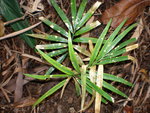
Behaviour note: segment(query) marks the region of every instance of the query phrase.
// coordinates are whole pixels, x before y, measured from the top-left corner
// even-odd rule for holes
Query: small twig
[[[9,47],[5,44],[4,47],[9,55],[9,56],[13,56],[13,55]]]
[[[22,62],[20,58],[20,55],[19,54],[15,55],[17,56],[16,59],[17,66],[19,70],[16,82],[15,94],[14,98],[14,102],[15,102],[19,101],[22,97],[23,91],[23,75]]]
[[[11,33],[2,37],[0,37],[0,40],[2,40],[16,36],[28,31],[36,27],[40,24],[42,23],[40,22],[37,23],[31,26],[16,32]]]
[[[37,61],[51,66],[52,65],[46,62],[40,58],[32,55],[20,52],[19,51],[11,50],[12,52],[16,53],[21,54],[22,57],[26,57]]]
[[[68,77],[63,87],[61,92],[60,99],[61,99],[64,93],[64,91],[71,78],[70,76],[69,79]]]
[[[150,96],[150,87],[149,85],[147,92],[143,101],[142,103],[143,105]]]
[[[141,98],[144,91],[143,91],[145,87],[146,83],[145,81],[142,85],[142,88],[140,88],[140,92],[137,99],[136,100],[134,104],[137,105],[140,100],[141,102]]]
[[[10,99],[5,90],[3,87],[0,87],[0,88],[6,99],[9,103],[11,102]]]
[[[12,23],[22,20],[24,20],[26,16],[25,14],[23,17],[22,15],[22,17],[11,20],[4,23],[4,27],[5,26]]]

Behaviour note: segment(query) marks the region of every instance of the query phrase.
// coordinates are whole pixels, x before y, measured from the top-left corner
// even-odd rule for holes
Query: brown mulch
[[[54,79],[55,80],[45,81],[33,80],[25,77],[19,78],[23,73],[29,73],[44,74],[49,67],[49,65],[45,64],[26,56],[21,54],[32,55],[37,58],[41,58],[34,51],[25,44],[23,40],[22,41],[18,35],[17,37],[8,39],[6,40],[0,41],[0,113],[75,113],[80,110],[80,102],[81,98],[77,96],[75,90],[73,80],[68,84],[63,96],[64,97],[60,99],[61,90],[57,91],[56,93],[51,96],[47,98],[39,105],[34,109],[32,108],[32,104],[43,94],[53,86],[57,84],[60,80]],[[143,22],[143,30],[138,39],[139,48],[127,54],[129,54],[137,59],[137,63],[126,62],[122,63],[118,63],[105,66],[105,71],[116,75],[126,79],[134,84],[133,88],[128,87],[121,84],[111,83],[119,89],[129,96],[129,100],[123,98],[110,92],[110,93],[115,99],[115,103],[102,104],[101,113],[149,113],[150,107],[150,59],[150,20],[150,10],[148,6],[143,13],[136,20],[137,24],[142,18]],[[63,27],[64,27],[62,22],[56,13],[52,6],[50,6],[47,0],[43,0],[44,10],[38,15],[29,15],[29,23],[33,24],[39,21],[38,17],[42,15],[45,16],[49,15],[50,19]],[[98,0],[100,1],[105,1],[103,5],[97,10],[95,15],[95,19],[99,18],[101,12],[115,4],[118,0]],[[62,0],[57,0],[59,5],[61,6],[66,13],[70,16],[69,0],[65,0],[65,2]],[[43,24],[42,24],[35,29],[34,28],[34,32],[38,32],[39,30],[42,32],[52,33],[53,31]],[[91,31],[90,34],[91,36],[98,37],[101,31],[104,27],[104,24],[96,29]],[[23,86],[22,93],[21,97],[16,96],[16,88],[19,84]],[[95,3],[97,0],[89,0],[86,10],[88,10],[91,6],[91,4]],[[84,113],[94,113],[94,105],[93,105]],[[7,25],[5,33],[8,34],[14,31]],[[124,40],[129,39],[135,31],[133,30]],[[38,39],[37,43],[47,43],[47,42],[39,40]],[[29,0],[25,0],[25,4],[28,5]],[[77,5],[78,5],[81,0],[77,0]],[[17,82],[17,80],[21,80],[21,82]]]

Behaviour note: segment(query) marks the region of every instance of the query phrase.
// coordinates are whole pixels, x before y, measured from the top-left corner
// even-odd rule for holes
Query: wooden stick
[[[31,26],[21,30],[11,33],[2,37],[0,37],[0,41],[6,39],[19,35],[32,29],[36,27],[40,24],[42,23],[40,22],[37,23]]]

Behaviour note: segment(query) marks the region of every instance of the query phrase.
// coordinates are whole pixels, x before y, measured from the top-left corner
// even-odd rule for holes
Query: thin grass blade
[[[124,20],[115,30],[110,36],[104,45],[99,53],[98,57],[96,59],[97,61],[101,59],[108,53],[108,49],[111,45],[112,41],[114,40],[116,36],[119,32],[127,20]]]
[[[89,43],[89,40],[93,41],[92,42],[92,43],[96,43],[98,39],[97,38],[89,37],[78,37],[80,38],[76,38],[72,41],[74,42],[83,43]]]
[[[30,77],[41,80],[45,80],[51,78],[61,78],[64,77],[62,78],[69,77],[69,75],[62,74],[48,75],[41,75],[27,74],[23,74],[26,76]]]
[[[54,35],[42,34],[26,34],[29,36],[40,39],[52,41],[59,42],[63,42],[67,43],[68,42],[67,39],[64,38],[59,36]]]
[[[100,25],[102,24],[98,21],[94,21],[96,22],[92,22],[91,24],[87,25],[76,32],[75,35],[76,36],[83,34],[99,26]]]
[[[128,45],[137,41],[136,38],[132,38],[128,40],[127,40],[124,42],[118,45],[116,48],[111,51],[112,52],[116,51],[123,48],[124,47]]]
[[[81,43],[89,43],[89,40],[93,41],[91,42],[93,43],[97,43],[97,40],[99,39],[92,37],[78,37],[80,38],[76,38],[72,41],[74,42]],[[103,42],[103,44],[107,41],[104,39]]]
[[[111,91],[125,98],[127,98],[127,95],[122,92],[110,84],[104,81],[103,82],[103,87],[110,90]]]
[[[64,80],[53,87],[49,90],[36,101],[33,106],[34,107],[41,102],[46,98],[54,93],[64,85],[66,81],[66,79]]]
[[[55,44],[50,44],[40,45],[36,45],[37,50],[38,49],[41,49],[44,50],[42,49],[47,50],[53,49],[51,50],[55,49],[58,49],[67,47],[67,44],[61,43],[53,43]]]
[[[84,63],[82,59],[78,53],[76,51],[75,54],[79,65],[81,66],[85,64]]]
[[[89,94],[93,95],[93,88],[89,87],[91,86],[86,85],[86,90]],[[107,104],[107,101],[103,98],[102,97],[102,102],[106,104]],[[81,84],[81,80],[80,79],[76,80],[80,83],[78,84]]]
[[[88,11],[79,22],[77,26],[76,25],[76,30],[77,30],[87,22],[96,10],[101,4],[101,2],[97,1]]]
[[[63,95],[66,87],[69,82],[71,78],[72,77],[68,77],[66,80],[66,81],[62,89],[60,97],[61,99]]]
[[[124,47],[123,49],[109,53],[110,54],[106,54],[108,55],[102,59],[104,60],[105,59],[108,59],[121,55],[126,52],[126,49]]]
[[[83,15],[86,5],[88,1],[89,0],[82,0],[82,1],[78,10],[76,18],[76,23],[75,21],[74,27],[76,28],[77,25],[81,19]]]
[[[97,92],[103,96],[103,97],[111,102],[114,102],[114,98],[112,97],[104,91],[101,89],[96,85],[89,80],[87,78],[87,85],[88,85]]]
[[[124,79],[114,75],[110,74],[104,73],[104,79],[107,80],[115,81],[129,86],[133,86],[132,83],[129,82]]]
[[[112,19],[111,19],[103,31],[98,39],[93,51],[91,56],[90,59],[89,65],[92,65],[96,58],[99,52],[105,37],[108,31],[112,21]]]
[[[57,62],[61,64],[63,62],[67,55],[67,53],[63,55],[56,60]],[[46,75],[50,75],[55,69],[55,67],[50,67],[46,73],[44,74]]]
[[[128,46],[124,48],[117,51],[111,52],[108,54],[107,55],[104,59],[106,59],[118,56],[123,54],[124,53],[128,52],[137,48],[138,48],[138,44],[133,44],[135,45]]]
[[[51,3],[60,17],[70,31],[73,33],[73,29],[71,24],[65,13],[63,11],[57,4],[55,1],[56,0],[50,0]]]
[[[73,26],[75,24],[77,12],[76,4],[76,0],[71,0],[71,8],[72,20]]]
[[[82,95],[81,94],[81,89],[79,84],[77,80],[75,79],[77,78],[73,78],[75,83],[75,87],[77,95],[78,96]]]
[[[48,53],[47,55],[51,57],[54,57],[62,54],[68,51],[68,49],[58,49],[60,50],[53,51]]]
[[[51,27],[52,29],[56,31],[62,35],[66,37],[68,37],[68,33],[61,27],[54,23],[43,17],[38,18],[47,25]]]
[[[114,63],[123,61],[130,60],[128,57],[130,56],[119,56],[121,57],[117,57],[103,60],[95,64],[100,65],[102,65]]]
[[[45,60],[51,64],[56,68],[61,71],[67,74],[68,75],[69,75],[73,76],[74,74],[74,72],[68,68],[59,63],[53,59],[43,52],[41,50],[37,49],[39,53],[40,53],[42,57],[44,57]]]
[[[110,48],[107,48],[107,51],[106,49],[107,53],[113,49],[118,43],[119,42],[128,34],[131,30],[137,26],[137,24],[134,24],[130,26],[124,31],[113,40],[114,41],[110,43],[112,44],[108,47]]]
[[[81,53],[82,54],[86,56],[90,56],[91,55],[89,51],[88,51],[84,48],[80,47],[82,46],[74,45],[74,49]]]
[[[77,60],[73,47],[72,43],[71,34],[69,32],[68,41],[69,54],[71,62],[75,70],[79,73],[80,73],[80,68],[78,63]]]

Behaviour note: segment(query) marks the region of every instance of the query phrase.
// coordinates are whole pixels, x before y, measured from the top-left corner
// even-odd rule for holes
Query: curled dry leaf
[[[107,9],[102,13],[102,17],[99,19],[105,24],[107,24],[111,17],[112,19],[113,17],[113,21],[111,26],[115,28],[125,19],[129,19],[128,20],[126,23],[126,25],[128,25],[135,21],[136,17],[138,17],[143,11],[146,6],[150,6],[150,0],[119,0],[121,1],[117,3],[113,6],[108,9]]]

